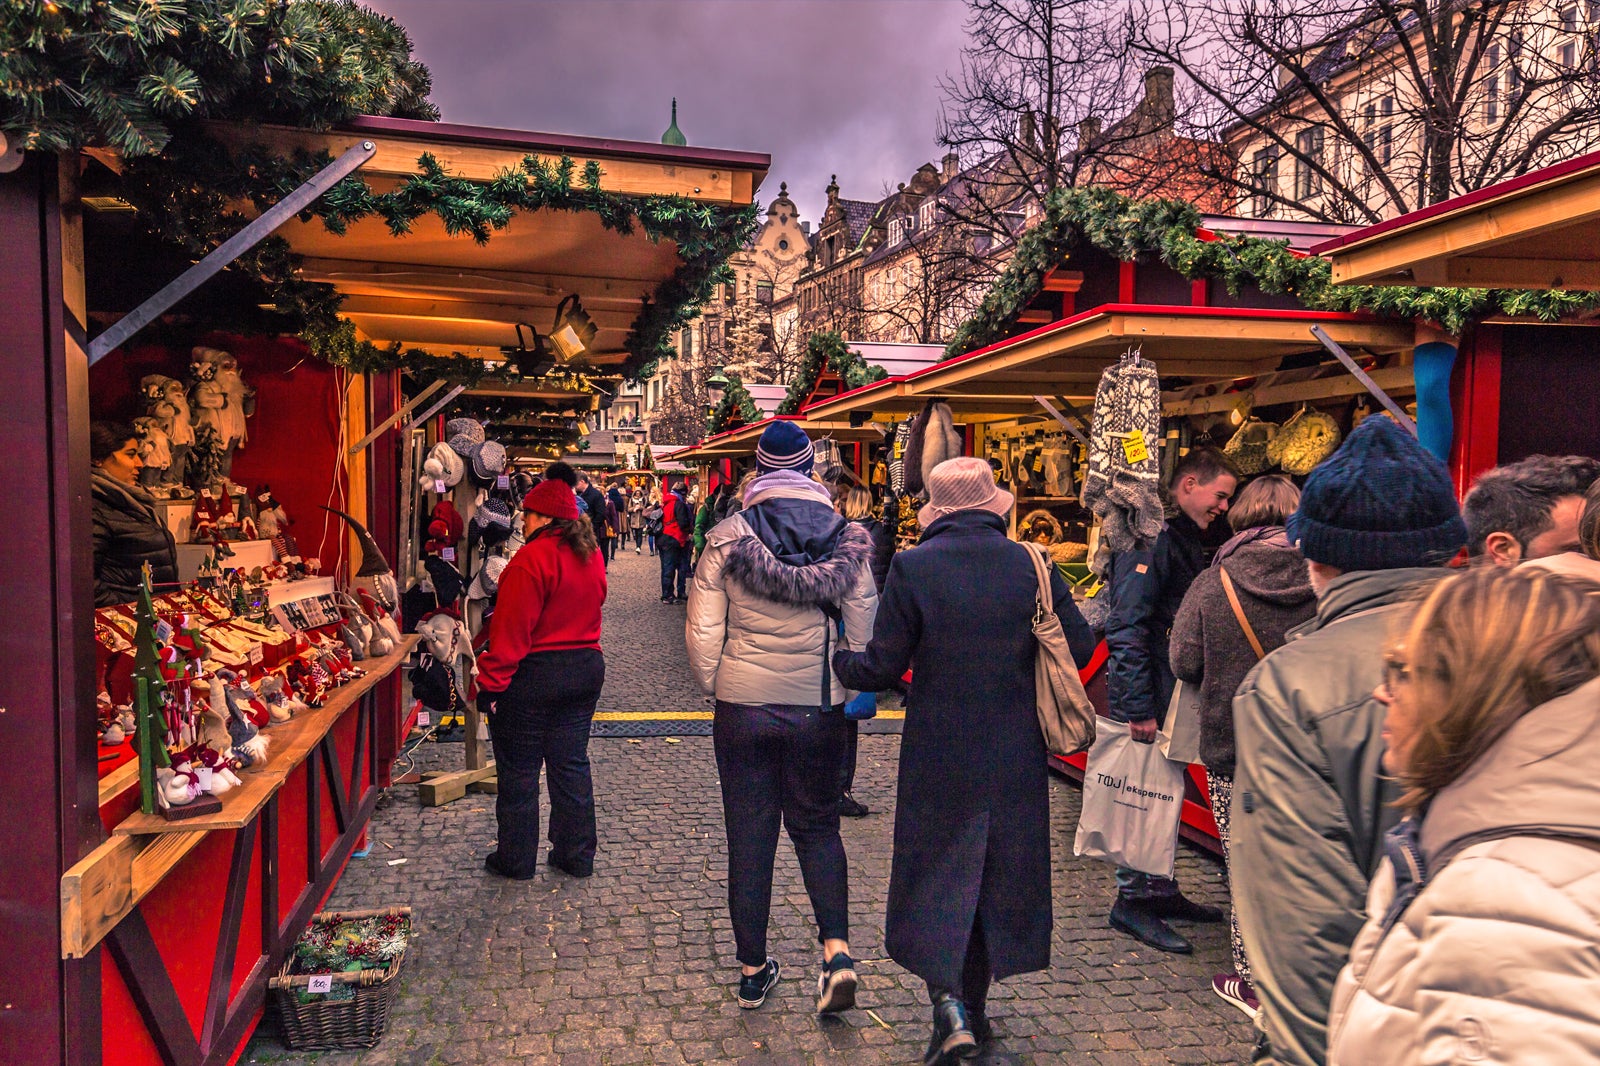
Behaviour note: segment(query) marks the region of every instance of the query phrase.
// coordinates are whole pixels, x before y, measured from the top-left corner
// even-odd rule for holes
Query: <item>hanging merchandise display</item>
[[[1303,408],[1286,422],[1272,443],[1276,461],[1285,473],[1298,476],[1308,475],[1313,469],[1336,451],[1342,439],[1338,423],[1326,412]]]
[[[1160,469],[1154,446],[1160,438],[1161,394],[1157,369],[1133,350],[1103,372],[1097,389],[1090,438],[1089,469],[1084,482],[1082,504],[1101,519],[1100,553],[1123,552],[1153,541],[1161,531],[1164,519],[1159,483]]]
[[[905,453],[909,443],[913,419],[908,418],[895,425],[891,448],[891,456],[888,466],[888,475],[891,491],[897,495],[906,492],[905,465]]]
[[[955,429],[953,415],[948,404],[931,399],[912,423],[904,456],[904,491],[912,495],[923,495],[927,476],[937,464],[962,455],[963,443],[961,434]]]
[[[1247,419],[1222,449],[1241,476],[1250,477],[1266,472],[1273,464],[1271,453],[1273,444],[1279,432],[1278,426],[1253,417]]]

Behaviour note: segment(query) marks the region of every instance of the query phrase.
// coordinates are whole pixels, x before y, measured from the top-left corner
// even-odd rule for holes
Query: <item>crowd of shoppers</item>
[[[1482,473],[1459,505],[1448,470],[1392,418],[1368,418],[1299,487],[1281,474],[1242,480],[1221,454],[1200,448],[1178,461],[1166,487],[1167,520],[1155,540],[1112,555],[1106,565],[1109,716],[1136,741],[1153,742],[1170,707],[1192,707],[1231,888],[1233,972],[1216,976],[1213,991],[1256,1020],[1255,1063],[1600,1062],[1600,1004],[1589,987],[1600,966],[1600,794],[1591,781],[1600,731],[1600,461],[1538,455]],[[991,1033],[987,1007],[992,981],[1048,968],[1052,927],[1048,775],[1034,697],[1036,578],[1026,549],[1006,536],[1014,501],[982,459],[953,458],[930,471],[918,547],[898,553],[864,486],[824,487],[813,475],[814,449],[801,429],[780,421],[763,433],[750,477],[719,483],[696,507],[680,481],[665,484],[659,498],[548,479],[524,499],[527,544],[506,569],[479,686],[500,767],[499,844],[485,864],[501,876],[531,877],[538,846],[538,769],[549,770],[551,865],[582,877],[593,869],[596,833],[585,745],[604,668],[598,645],[608,531],[660,549],[663,603],[687,599],[686,643],[692,674],[714,701],[713,741],[723,799],[740,1008],[761,1007],[781,975],[766,941],[779,832],[786,829],[799,860],[820,943],[816,1010],[830,1014],[855,1005],[861,983],[850,947],[849,884],[840,815],[850,811],[856,732],[842,708],[858,692],[906,692],[885,939],[887,955],[926,984],[933,1011],[928,1066],[974,1057]],[[1119,868],[1111,926],[1163,951],[1193,950],[1170,920],[1221,921],[1222,911],[1187,900],[1172,879]],[[1052,599],[1077,663],[1089,663],[1097,638],[1056,572]]]

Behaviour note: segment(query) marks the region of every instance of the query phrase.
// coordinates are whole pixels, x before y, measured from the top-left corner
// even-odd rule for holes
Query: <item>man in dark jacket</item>
[[[629,503],[619,487],[618,481],[614,479],[605,494],[615,516],[615,520],[612,527],[614,535],[608,548],[608,560],[614,560],[617,547],[624,538],[624,523]]]
[[[1176,683],[1170,668],[1169,634],[1186,591],[1207,564],[1202,532],[1225,513],[1239,478],[1228,460],[1213,449],[1197,449],[1181,459],[1174,469],[1169,490],[1174,512],[1153,544],[1113,555],[1104,576],[1112,599],[1105,637],[1109,654],[1107,677],[1110,715],[1114,721],[1126,722],[1134,741],[1153,744]],[[1118,894],[1109,918],[1111,926],[1163,951],[1188,954],[1193,946],[1166,923],[1169,918],[1206,922],[1222,921],[1220,909],[1194,903],[1182,895],[1175,880],[1120,867],[1116,874]]]
[[[606,530],[607,518],[606,497],[591,481],[587,473],[580,473],[577,478],[576,495],[583,502],[586,514],[593,527],[596,542],[605,554],[607,544]]]
[[[693,513],[685,497],[683,482],[675,482],[662,497],[663,518],[661,532],[656,539],[661,561],[662,603],[672,604],[687,601],[687,583],[691,571],[690,547],[692,533]]]
[[[1321,1066],[1326,1062],[1328,1012],[1334,984],[1364,919],[1368,885],[1383,855],[1383,836],[1398,819],[1396,785],[1382,773],[1384,707],[1373,694],[1385,675],[1385,656],[1408,600],[1450,572],[1443,567],[1468,540],[1447,468],[1390,418],[1374,416],[1362,422],[1335,455],[1312,472],[1286,532],[1307,560],[1318,602],[1316,615],[1245,678],[1233,703],[1237,756],[1231,831],[1231,887],[1259,1004],[1257,1062]]]

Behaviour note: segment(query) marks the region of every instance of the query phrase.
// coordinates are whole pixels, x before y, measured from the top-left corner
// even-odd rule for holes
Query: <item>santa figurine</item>
[[[138,448],[143,467],[139,473],[139,484],[157,495],[164,495],[160,488],[167,483],[168,472],[172,463],[170,441],[158,418],[150,415],[133,419],[132,427],[138,434]]]
[[[255,411],[255,391],[243,382],[237,360],[231,353],[216,348],[198,347],[192,351],[192,367],[196,380],[195,389],[196,407],[200,409],[200,421],[213,426],[221,453],[221,475],[225,478],[230,475],[233,452],[248,440],[247,417]]]
[[[298,556],[298,549],[292,535],[287,531],[291,521],[281,504],[274,498],[270,485],[262,485],[256,491],[256,523],[260,537],[271,541],[277,559],[283,562]]]
[[[145,398],[147,415],[158,420],[168,439],[171,461],[163,474],[162,484],[168,487],[173,495],[183,495],[190,452],[196,440],[187,393],[182,381],[163,375],[148,375],[141,380],[141,389]]]

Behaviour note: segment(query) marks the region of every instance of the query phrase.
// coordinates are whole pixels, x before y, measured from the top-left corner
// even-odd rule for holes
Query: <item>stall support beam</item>
[[[0,177],[0,277],[6,278],[6,295],[0,302],[0,370],[8,384],[6,417],[0,418],[0,449],[14,461],[8,480],[8,519],[14,535],[0,558],[0,588],[5,589],[6,633],[0,644],[0,751],[31,754],[12,762],[12,794],[29,798],[28,809],[0,822],[0,941],[6,945],[8,965],[0,980],[0,1049],[27,1048],[30,1061],[92,1066],[100,1062],[100,960],[98,954],[82,960],[61,959],[60,875],[104,839],[98,818],[91,577],[87,362],[82,348],[68,336],[82,336],[82,309],[65,280],[76,273],[72,237],[76,211],[67,166],[52,157],[29,152],[18,170]]]

